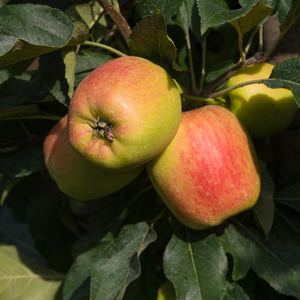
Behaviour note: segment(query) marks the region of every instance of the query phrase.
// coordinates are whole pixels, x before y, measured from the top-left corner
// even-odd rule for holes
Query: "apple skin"
[[[128,170],[140,166],[161,153],[172,140],[176,133],[180,123],[181,113],[181,101],[180,94],[171,76],[161,67],[143,58],[130,56],[115,59],[102,65],[88,75],[76,89],[69,106],[69,119],[68,128],[70,144],[75,151],[85,159],[96,165],[104,170],[113,171]],[[115,140],[111,142],[101,137],[93,139],[93,130],[87,122],[94,124],[98,117],[111,124]]]
[[[45,139],[43,147],[45,163],[48,170],[51,176],[56,183],[59,189],[65,194],[78,200],[89,200],[94,199],[108,195],[124,187],[134,180],[143,170],[144,166],[139,167],[130,171],[120,172],[117,174],[104,172],[86,161],[76,154],[71,147],[68,140],[67,129],[67,114],[52,128]]]
[[[298,107],[294,99],[293,94],[290,90],[282,88],[276,89],[269,88],[263,84],[253,84],[235,89],[228,93],[230,101],[230,109],[244,125],[252,139],[260,139],[278,134],[284,131],[292,121],[298,109]],[[224,88],[230,87],[240,83],[252,80],[269,78],[274,67],[274,65],[265,62],[260,64],[254,64],[242,69],[230,78]]]
[[[176,294],[175,289],[173,285],[170,280],[165,280],[160,286],[158,290],[157,300],[176,300]]]
[[[219,225],[228,218],[250,208],[256,203],[259,196],[261,183],[258,162],[251,140],[243,126],[230,111],[222,107],[214,105],[209,105],[191,111],[183,112],[180,126],[175,137],[169,146],[158,156],[146,164],[148,174],[154,187],[161,198],[176,218],[189,228],[200,230]]]

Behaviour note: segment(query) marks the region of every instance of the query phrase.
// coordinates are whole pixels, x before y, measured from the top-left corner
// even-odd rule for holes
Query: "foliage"
[[[250,210],[234,217],[219,226],[201,231],[189,229],[173,218],[153,188],[145,171],[132,183],[120,191],[106,197],[85,202],[79,202],[64,195],[56,188],[45,167],[42,149],[43,140],[52,127],[66,114],[74,89],[93,69],[118,56],[132,55],[144,57],[164,67],[182,86],[185,109],[192,109],[204,105],[207,98],[214,104],[218,104],[222,84],[237,70],[250,64],[265,61],[270,57],[279,42],[300,15],[300,1],[248,0],[188,0],[164,1],[160,0],[112,1],[113,6],[106,7],[107,1],[67,0],[61,1],[39,0],[32,1],[8,0],[0,2],[0,187],[2,193],[0,212],[0,295],[1,300],[20,299],[61,299],[66,300],[131,299],[156,300],[158,286],[168,278],[174,285],[178,299],[210,300],[225,299],[300,299],[300,201],[300,169],[279,178],[274,177],[264,156],[259,153],[262,178],[262,191],[257,204]],[[291,58],[274,67],[271,77],[260,82],[272,88],[288,88],[293,92],[296,103],[300,106],[300,58]],[[262,53],[261,32],[265,21],[276,12],[279,16],[280,36],[268,53]],[[225,46],[224,41],[215,37],[227,25],[235,29],[231,50],[218,57],[213,55]],[[261,149],[265,145],[264,141],[257,141],[256,146]]]

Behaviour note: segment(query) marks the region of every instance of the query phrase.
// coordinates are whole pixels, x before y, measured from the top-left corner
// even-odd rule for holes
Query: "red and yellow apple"
[[[45,139],[43,148],[45,163],[50,174],[60,190],[67,195],[79,200],[90,200],[105,196],[114,192],[124,187],[134,180],[142,171],[144,167],[142,166],[129,171],[121,172],[116,174],[104,172],[86,161],[74,152],[69,143],[67,132],[67,114],[54,126]]]
[[[176,133],[180,123],[181,113],[181,101],[180,94],[171,76],[161,67],[143,58],[130,56],[115,59],[102,65],[88,75],[76,89],[69,106],[69,121],[68,126],[69,140],[72,147],[80,156],[104,170],[113,171],[128,170],[140,166],[161,153],[172,140]]]
[[[228,93],[230,104],[230,111],[232,111],[243,124],[253,139],[259,139],[278,134],[285,130],[292,121],[298,109],[298,107],[294,99],[293,94],[290,90],[284,88],[274,89],[269,88],[263,84],[257,83],[234,89]],[[259,79],[269,78],[274,67],[274,65],[264,62],[264,63],[251,65],[242,69],[230,78],[224,88],[228,88],[243,82]]]
[[[260,174],[256,154],[250,138],[242,125],[230,111],[222,107],[214,105],[210,105],[190,111],[183,112],[180,126],[175,137],[168,147],[158,156],[146,164],[147,170],[152,183],[157,192],[170,210],[178,220],[188,227],[199,230],[218,225],[228,218],[250,208],[257,202],[260,192]]]

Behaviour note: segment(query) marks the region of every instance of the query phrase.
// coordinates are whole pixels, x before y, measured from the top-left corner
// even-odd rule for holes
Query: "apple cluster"
[[[68,115],[61,119],[48,134],[44,144],[44,155],[47,169],[61,191],[73,198],[80,200],[96,199],[112,193],[124,187],[138,177],[145,167],[156,191],[176,218],[188,227],[199,230],[220,224],[227,218],[252,207],[257,201],[260,191],[260,174],[256,155],[251,139],[243,125],[233,113],[223,107],[210,105],[182,113],[180,92],[171,76],[161,67],[143,58],[130,56],[113,59],[99,67],[88,75],[76,89],[69,105]]]

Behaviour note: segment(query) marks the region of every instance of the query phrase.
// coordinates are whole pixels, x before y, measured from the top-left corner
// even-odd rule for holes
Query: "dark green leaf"
[[[267,87],[275,89],[277,88],[288,87],[292,90],[295,100],[300,108],[300,60],[299,56],[294,58],[288,59],[279,64],[274,67],[270,76],[270,79],[262,80],[262,83],[266,85]]]
[[[266,241],[262,232],[258,230],[243,227],[242,231],[243,235],[247,235],[251,239],[252,245],[252,256],[253,254],[252,268],[256,273],[260,277],[267,281],[277,292],[294,296],[298,298],[300,297],[300,247],[295,245],[294,243],[290,243],[288,240],[271,233]]]
[[[193,9],[195,5],[195,0],[183,0],[183,2],[179,9],[175,20],[177,24],[181,26],[185,32],[186,33],[188,33],[190,28],[192,24],[192,17]]]
[[[271,14],[273,8],[267,6],[261,2],[257,2],[235,10],[230,10],[226,4],[223,0],[197,0],[199,11],[201,18],[201,34],[205,33],[207,29],[215,25],[222,24],[229,22],[236,26],[239,26],[243,34],[247,32],[253,28],[266,17]]]
[[[102,53],[85,50],[81,50],[78,54],[76,59],[75,82],[75,86],[78,86],[81,81],[91,72],[98,67],[107,62],[113,59],[114,58],[110,56]]]
[[[58,101],[67,106],[69,105],[70,98],[68,94],[69,90],[69,85],[65,76],[66,71],[62,56],[60,51],[56,51],[44,55],[40,57],[39,64],[39,70],[41,78],[43,84],[49,92],[51,92]]]
[[[176,78],[183,74],[184,70],[179,67],[175,62],[177,55],[175,46],[172,40],[168,37],[167,32],[165,19],[163,14],[160,9],[156,9],[151,16],[146,17],[134,27],[129,39],[130,51],[132,55],[139,56],[147,59],[159,65],[165,69],[173,78]]]
[[[275,216],[274,223],[275,229],[277,234],[283,237],[287,238],[291,241],[300,246],[300,222],[299,213],[287,207],[286,207],[279,205],[278,206],[275,211]]]
[[[235,281],[239,280],[245,277],[249,270],[251,266],[252,262],[252,246],[250,240],[246,238],[242,235],[237,230],[235,226],[231,225],[231,229],[226,229],[223,235],[218,238],[223,247],[225,252],[232,255],[234,263],[233,267],[232,278]]]
[[[11,299],[26,300],[36,298],[46,300],[52,300],[59,296],[58,292],[62,284],[62,282],[65,276],[41,265],[33,261],[18,251],[18,249],[14,246],[8,246],[2,245],[0,248],[0,275],[1,285],[0,296],[1,300],[13,300]]]
[[[174,285],[178,300],[188,299],[195,300],[201,299],[206,300],[220,300],[225,293],[227,289],[227,283],[225,277],[227,270],[227,259],[224,251],[216,236],[212,234],[208,236],[205,232],[193,230],[188,228],[176,221],[175,232],[164,253],[164,261],[163,265],[166,276]]]
[[[278,14],[278,19],[280,24],[285,21],[286,18],[289,12],[291,4],[292,4],[292,0],[281,0],[279,1],[278,2],[278,8],[277,6]]]
[[[39,252],[35,248],[34,243],[30,234],[28,227],[28,225],[24,223],[20,223],[16,222],[9,208],[5,205],[0,205],[0,242],[9,245],[13,245],[17,247],[21,252],[29,258],[39,263],[45,264],[45,260],[41,256]]]
[[[0,109],[0,119],[1,121],[10,120],[31,119],[43,119],[56,120],[60,120],[61,118],[60,116],[44,112],[40,110],[39,111],[38,105],[23,105],[25,106],[14,107],[6,109]]]
[[[28,222],[31,233],[35,241],[36,247],[54,268],[62,272],[66,272],[69,268],[72,262],[71,253],[71,248],[75,238],[71,232],[65,227],[60,218],[59,214],[64,196],[58,189],[53,181],[48,174],[43,174],[37,184],[32,193],[31,201],[30,201],[28,209]]]
[[[78,300],[82,297],[90,294],[90,281],[91,271],[93,266],[96,261],[98,256],[102,253],[109,244],[110,243],[106,242],[100,244],[80,255],[76,259],[73,263],[67,275],[64,283],[63,292],[63,300]]]
[[[27,209],[33,187],[34,187],[39,176],[39,171],[29,175],[21,178],[9,191],[8,195],[6,196],[4,201],[5,205],[9,207],[12,211],[13,215],[17,222],[27,222]]]
[[[249,298],[248,296],[240,286],[236,283],[230,283],[228,282],[227,290],[222,300],[249,300]]]
[[[67,9],[70,6],[75,4],[78,0],[37,0],[10,0],[9,3],[9,5],[16,4],[22,4],[31,3],[36,4],[47,5],[53,8],[58,8],[63,11]]]
[[[161,9],[164,14],[167,23],[171,18],[171,17],[175,15],[177,11],[182,4],[184,0],[154,0],[150,1],[146,0],[137,0],[136,7],[137,13],[143,18],[153,13],[157,8]]]
[[[105,251],[101,253],[93,267],[91,281],[91,300],[99,300],[106,299],[106,300],[117,297],[118,300],[123,298],[127,285],[140,276],[141,271],[139,257],[148,245],[156,240],[156,234],[151,225],[144,222],[133,225],[128,225],[123,228],[119,235],[110,245]]]
[[[300,15],[300,2],[297,0],[292,0],[291,3],[290,8],[288,13],[284,21],[282,23],[281,21],[280,28],[281,34],[285,34],[287,31],[292,25]],[[280,22],[282,19],[281,17]],[[290,4],[290,3],[286,3],[289,4]]]
[[[41,55],[55,50],[67,45],[78,45],[88,37],[88,30],[83,24],[78,22],[74,24],[72,20],[61,11],[57,9],[53,9],[48,6],[29,4],[3,6],[0,9],[0,17],[3,25],[0,31],[0,67]]]
[[[40,80],[36,80],[31,82],[19,79],[12,77],[0,85],[0,92],[1,96],[0,103],[0,109],[4,109],[12,107],[20,106],[22,104],[22,100],[27,99],[37,102],[43,100],[47,96],[48,92],[43,86]]]
[[[289,174],[278,184],[276,189],[275,196],[274,198],[277,202],[290,207],[294,209],[300,213],[300,171],[296,171]]]
[[[203,44],[207,37],[210,31],[210,29],[208,29],[203,35],[201,32],[201,19],[198,6],[198,2],[196,1],[195,0],[192,11],[191,27],[192,31],[196,37],[198,41],[202,44]]]
[[[22,147],[14,151],[0,155],[0,174],[6,174],[4,175],[14,176],[18,177],[27,175],[34,172],[44,170],[45,168],[42,144],[32,145]]]
[[[142,271],[140,276],[131,284],[127,288],[123,300],[153,300],[157,299],[158,282],[155,260],[155,259],[151,253],[151,246],[144,251],[141,257],[141,269]]]
[[[273,224],[274,210],[274,202],[273,197],[275,190],[275,185],[266,168],[265,164],[261,161],[259,161],[260,168],[261,172],[261,190],[258,201],[253,208],[254,215],[256,220],[259,226],[263,229],[266,239],[271,229]]]

